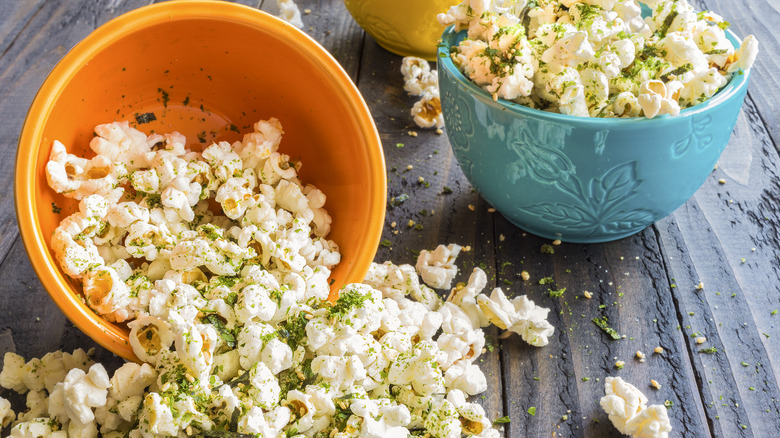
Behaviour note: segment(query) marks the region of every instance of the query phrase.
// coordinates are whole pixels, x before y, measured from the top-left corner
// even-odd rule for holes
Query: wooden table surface
[[[539,248],[550,241],[522,232],[489,207],[469,185],[452,155],[446,136],[414,127],[408,112],[415,98],[406,95],[399,70],[401,58],[382,49],[355,24],[339,0],[298,0],[307,32],[333,54],[357,84],[371,110],[385,146],[390,198],[406,192],[410,200],[388,210],[383,238],[393,244],[379,249],[375,260],[414,263],[417,251],[452,242],[473,248],[459,257],[459,281],[466,279],[475,265],[487,270],[490,286],[500,286],[510,294],[526,294],[540,305],[551,308],[549,320],[557,329],[548,346],[539,349],[525,344],[516,336],[501,341],[495,328],[487,329],[488,342],[495,347],[480,363],[487,376],[489,389],[479,400],[492,418],[510,416],[506,437],[619,437],[598,404],[606,376],[621,376],[645,392],[651,403],[671,402],[672,436],[701,437],[780,437],[780,285],[780,31],[780,3],[775,0],[728,1],[720,0],[693,1],[698,10],[714,10],[728,19],[737,35],[756,34],[761,44],[742,114],[718,166],[695,195],[673,214],[632,237],[605,244],[561,244],[553,254],[543,254]],[[0,304],[0,353],[13,350],[29,359],[55,350],[96,347],[96,357],[114,367],[122,362],[76,329],[52,303],[30,266],[16,226],[12,190],[16,146],[27,109],[44,78],[62,56],[97,26],[127,11],[148,4],[150,0],[90,0],[86,1],[0,0],[0,171]],[[625,339],[611,342],[590,320],[603,314]],[[553,300],[537,279],[550,275],[567,293]],[[275,0],[242,2],[275,13]],[[643,364],[634,357],[638,349],[648,355]],[[528,270],[532,280],[523,282],[518,273]],[[423,226],[420,230],[406,226],[410,219]],[[613,365],[618,358],[627,364],[620,371]],[[718,350],[713,355],[698,351],[711,346]],[[650,386],[651,378],[662,384],[659,391]],[[707,342],[697,345],[695,337],[704,336]],[[583,291],[592,291],[592,299],[584,299]],[[664,353],[652,354],[658,345]],[[430,184],[418,184],[418,176]]]

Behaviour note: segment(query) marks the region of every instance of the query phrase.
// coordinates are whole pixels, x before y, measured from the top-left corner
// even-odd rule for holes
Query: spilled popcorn
[[[296,3],[292,0],[277,0],[277,6],[279,9],[279,17],[283,19],[293,25],[299,28],[303,28],[304,24],[303,24],[300,11]]]
[[[404,89],[411,95],[416,96],[420,96],[420,100],[415,103],[411,110],[411,114],[415,123],[420,127],[425,128],[442,128],[444,123],[438,86],[438,79],[436,70],[431,70],[428,62],[424,59],[413,57],[405,57],[402,61],[401,72],[404,78]]]
[[[454,31],[467,30],[467,35],[452,52],[452,59],[465,75],[489,92],[495,100],[502,98],[534,108],[583,117],[653,117],[665,114],[676,115],[683,109],[705,101],[727,84],[732,74],[748,70],[758,54],[758,41],[750,34],[736,49],[726,36],[727,22],[713,12],[696,12],[686,0],[545,0],[529,2],[523,0],[503,1],[465,0],[437,17],[442,25],[454,25]],[[641,2],[652,10],[652,14],[643,20]]]
[[[86,302],[99,314],[113,321],[129,321],[131,346],[143,364],[126,363],[111,375],[83,351],[53,353],[28,361],[11,352],[5,354],[0,386],[27,395],[27,410],[15,414],[8,402],[0,397],[0,422],[13,424],[11,437],[154,437],[177,436],[214,437],[407,437],[413,432],[436,438],[500,436],[481,406],[466,399],[487,390],[486,378],[476,363],[486,343],[482,328],[492,321],[516,332],[535,346],[544,346],[554,330],[543,320],[548,312],[522,296],[509,302],[499,287],[485,297],[486,274],[475,268],[467,284],[457,284],[445,301],[419,277],[422,270],[433,274],[433,286],[448,287],[459,246],[442,246],[421,256],[416,265],[372,264],[363,284],[348,284],[329,302],[328,275],[339,258],[335,244],[324,239],[331,221],[322,208],[326,199],[316,188],[301,185],[296,176],[299,166],[277,150],[283,132],[277,119],[258,122],[242,142],[212,144],[201,153],[187,150],[180,134],[146,136],[122,122],[98,126],[91,147],[99,156],[90,161],[66,154],[60,144],[52,154],[50,181],[57,191],[81,201],[80,210],[64,220],[54,237],[56,255],[68,274],[83,282]],[[225,216],[212,213],[205,205],[213,195]]]
[[[618,377],[607,377],[605,381],[605,396],[600,399],[601,408],[608,414],[610,420],[619,432],[635,438],[667,438],[672,428],[666,407],[662,405],[653,405],[647,406],[647,397],[637,388]]]

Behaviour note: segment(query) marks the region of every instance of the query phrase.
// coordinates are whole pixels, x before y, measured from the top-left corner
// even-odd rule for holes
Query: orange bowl
[[[136,120],[136,115],[154,113],[156,120],[136,126],[145,133],[179,131],[185,135],[192,149],[215,140],[239,141],[257,120],[278,117],[285,132],[279,151],[301,160],[300,180],[318,186],[327,196],[326,207],[333,219],[330,238],[339,245],[343,260],[332,272],[332,291],[349,282],[361,281],[375,254],[384,218],[386,195],[386,173],[380,140],[367,106],[347,74],[323,48],[305,34],[280,19],[249,7],[214,1],[169,2],[140,8],[119,17],[98,28],[66,54],[45,80],[31,106],[21,132],[16,162],[15,189],[16,210],[21,235],[33,266],[48,293],[69,319],[79,328],[103,346],[126,359],[136,360],[127,340],[127,327],[107,322],[89,309],[82,299],[79,283],[64,276],[48,243],[59,222],[78,209],[77,202],[57,194],[46,184],[45,167],[54,139],[63,142],[72,154],[94,156],[88,145],[96,125],[117,120]]]

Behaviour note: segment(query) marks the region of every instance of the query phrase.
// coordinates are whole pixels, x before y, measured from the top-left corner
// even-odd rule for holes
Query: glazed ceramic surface
[[[386,176],[380,140],[367,107],[348,75],[321,46],[293,26],[253,8],[209,0],[157,4],[135,10],[101,26],[75,47],[58,64],[44,82],[32,104],[21,133],[17,155],[15,189],[17,215],[23,241],[36,272],[52,298],[75,325],[105,347],[123,357],[133,359],[125,327],[105,322],[82,303],[79,284],[63,275],[49,246],[50,236],[60,221],[77,210],[77,202],[55,193],[48,187],[44,170],[54,139],[59,140],[73,153],[90,157],[95,154],[87,147],[97,124],[126,119],[145,133],[180,131],[187,137],[189,147],[198,150],[216,140],[239,141],[257,120],[278,117],[285,132],[279,151],[301,160],[300,180],[317,185],[327,196],[326,207],[333,218],[331,237],[340,247],[342,262],[332,273],[334,291],[345,283],[361,281],[373,259],[383,226],[386,192]]]
[[[467,178],[486,200],[518,227],[543,237],[581,243],[611,241],[634,234],[667,215],[686,202],[701,185],[712,170],[731,135],[747,90],[749,72],[734,74],[728,85],[707,102],[681,111],[679,116],[663,116],[655,118],[607,119],[585,118],[545,112],[502,100],[496,101],[462,74],[450,58],[449,48],[465,37],[465,32],[456,33],[450,28],[444,32],[438,58],[440,94],[447,134],[456,157]],[[737,46],[740,41],[729,31],[728,38]]]
[[[436,53],[436,47],[443,28],[435,18],[438,13],[446,12],[450,6],[457,4],[458,0],[344,0],[347,9],[358,24],[381,46],[391,52],[404,56],[417,56],[431,61],[435,59]]]

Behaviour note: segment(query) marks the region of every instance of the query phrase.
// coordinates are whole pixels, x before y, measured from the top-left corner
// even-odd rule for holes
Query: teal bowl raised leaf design
[[[583,243],[611,241],[632,235],[668,215],[688,200],[707,178],[728,142],[747,91],[749,72],[737,72],[727,85],[708,101],[684,110],[677,116],[662,116],[654,118],[601,119],[570,116],[537,110],[500,99],[496,101],[462,74],[451,60],[449,50],[465,37],[465,32],[455,32],[449,27],[443,34],[437,57],[441,99],[447,134],[455,156],[469,181],[488,202],[518,227],[546,238]],[[736,47],[740,42],[733,33],[726,32]]]

